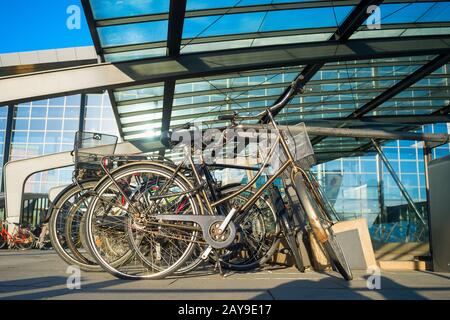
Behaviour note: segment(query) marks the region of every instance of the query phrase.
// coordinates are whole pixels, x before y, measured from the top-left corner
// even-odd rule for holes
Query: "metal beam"
[[[298,36],[316,34],[331,34],[336,31],[336,27],[321,27],[319,28],[296,29],[259,32],[254,32],[234,34],[229,35],[211,36],[192,38],[183,38],[181,44],[183,45],[210,44],[228,42],[231,46],[232,42],[251,39],[282,38],[286,38],[287,37],[292,39],[292,43],[298,42],[295,40]],[[110,46],[102,49],[103,54],[108,54],[142,50],[161,48],[166,46],[166,40],[162,41],[152,42],[147,42],[136,44]],[[383,30],[402,30],[407,29],[411,30],[435,28],[446,28],[450,26],[450,22],[423,22],[419,23],[384,24],[383,25]],[[357,29],[360,30],[366,30],[364,25]]]
[[[384,0],[370,0],[368,1],[360,1],[353,11],[349,14],[342,24],[338,28],[338,29],[333,36],[334,40],[347,41],[353,34],[366,20],[371,14],[368,10],[370,6],[374,5],[379,6]]]
[[[84,60],[66,61],[46,63],[40,63],[24,65],[19,65],[3,67],[0,67],[0,77],[5,77],[7,76],[23,74],[39,72],[55,69],[59,69],[73,67],[83,65],[88,65],[97,63],[97,59],[82,59]]]
[[[82,95],[81,93],[80,104],[79,120],[78,131],[82,132],[83,130],[84,132],[85,124],[86,107],[87,103],[87,95],[83,93]]]
[[[183,92],[175,94],[174,99],[184,98],[189,98],[199,96],[203,96],[228,93],[244,92],[255,90],[281,88],[285,88],[287,82],[274,82],[272,83],[267,83],[255,85],[249,85],[235,86],[227,88],[202,90],[198,90],[191,92]],[[141,98],[125,100],[118,103],[119,106],[131,105],[139,103],[152,102],[160,101],[164,95],[162,95],[145,98]],[[355,82],[361,83],[373,81],[398,80],[402,80],[404,76],[394,76],[358,77]],[[333,79],[312,80],[308,83],[311,85],[332,84],[340,83],[343,79],[335,78]],[[435,74],[428,77],[430,79],[443,79],[450,78],[450,74]],[[306,96],[321,95],[321,92],[314,91],[312,92],[307,92],[302,95]],[[358,93],[364,90],[380,91],[384,88],[368,88],[364,89],[358,89]],[[326,91],[332,93],[341,94],[344,92],[352,92],[352,90],[339,90],[337,91]],[[121,89],[115,91],[117,92],[131,90],[131,89],[125,88],[128,90]],[[156,86],[148,85],[147,87],[143,86],[143,88],[147,88],[158,87]],[[428,86],[431,88],[437,88],[437,86]],[[426,88],[427,86],[422,86],[422,88]],[[196,81],[190,80],[191,83]],[[446,87],[440,86],[442,88]]]
[[[170,9],[168,25],[168,38],[167,42],[168,50],[168,56],[173,57],[177,57],[180,53],[180,47],[182,39],[183,30],[186,11],[187,0],[170,0]]]
[[[124,139],[123,125],[122,124],[120,120],[120,116],[118,110],[117,102],[114,95],[113,90],[107,90],[108,96],[110,100],[111,106],[115,119],[120,137],[123,139]]]
[[[360,118],[376,108],[422,79],[438,69],[444,65],[448,62],[450,58],[450,54],[440,54],[435,58],[403,79],[403,80],[397,83],[373,99],[369,102],[359,108],[346,117],[346,119],[355,119]],[[322,141],[326,137],[318,137],[312,140],[312,144],[314,145]],[[346,122],[344,122],[340,127],[344,127]]]
[[[382,104],[411,86],[444,65],[448,62],[450,58],[450,54],[441,54],[417,70],[412,73],[404,79],[393,86],[375,98],[370,102],[361,107],[347,117],[348,119],[359,118],[373,110]]]
[[[170,5],[168,35],[168,40],[167,44],[168,50],[168,56],[172,58],[177,58],[180,54],[182,37],[187,4],[187,0],[171,0]],[[163,111],[162,117],[161,132],[168,131],[170,127],[173,103],[175,92],[176,80],[166,80],[164,86]],[[165,149],[160,149],[160,155],[164,157]]]
[[[331,113],[350,114],[355,109],[350,107],[344,108],[338,106],[333,109],[327,109],[326,111],[315,107],[332,106],[342,104],[350,104],[354,102],[354,100],[332,100],[328,101],[309,102],[307,108],[301,103],[291,104],[289,108],[301,108],[301,115],[308,115],[317,114],[322,115]],[[150,112],[162,112],[162,108],[150,108],[129,112],[125,112],[127,107],[120,107],[120,114],[122,118],[134,116],[140,116],[148,114]],[[182,105],[178,105],[172,108],[174,111],[187,110],[211,106],[211,103],[207,102],[208,103],[198,103]],[[443,100],[447,99],[449,95],[441,94],[437,94],[429,97],[425,96],[418,97],[413,101],[420,101]],[[267,108],[263,105],[259,107],[239,108],[239,112],[262,112]],[[420,110],[425,109],[429,110],[431,106],[413,106],[409,107],[403,106],[401,110]],[[410,102],[411,98],[400,97],[391,99],[394,102]],[[224,114],[223,110],[219,110],[215,111],[211,111],[207,114],[210,116]],[[358,103],[365,103],[370,101],[370,99],[359,99]],[[398,110],[398,107],[388,107],[382,109],[384,110]],[[189,118],[190,114],[183,116],[178,116],[177,119]],[[247,99],[241,102],[251,102],[251,99]],[[252,101],[260,101],[266,99],[256,99]],[[214,103],[212,106],[216,106]]]
[[[123,128],[126,136],[137,134],[141,134],[145,132],[145,130],[135,130],[133,131],[129,129],[134,127],[154,124],[160,122],[160,120],[147,120],[143,121],[140,121],[123,124]],[[261,108],[239,109],[242,112],[261,112],[266,109],[262,106]],[[327,110],[327,112],[334,113],[349,113],[354,109],[335,109],[333,110]],[[312,115],[323,114],[323,110],[314,110],[310,111],[302,112],[302,115]],[[186,122],[192,119],[192,116],[187,115],[185,116],[178,116],[172,117],[172,120],[186,120]],[[223,114],[223,112],[217,111],[211,111],[213,112],[208,112],[208,116],[217,116]],[[216,124],[219,120],[210,120],[201,122],[206,125]],[[413,107],[414,110],[427,110],[431,107],[423,106],[418,107]],[[388,107],[383,109],[386,111],[396,111],[399,109],[395,107]],[[162,112],[162,108],[154,110],[150,110],[147,112]],[[445,97],[437,97],[438,101],[447,98]],[[395,99],[391,101],[404,101],[408,99],[398,100],[400,99]],[[300,120],[296,120],[295,123],[296,124],[303,121]],[[281,120],[280,124],[285,124],[285,122]],[[400,130],[397,127],[396,130]],[[176,110],[176,107],[173,108]]]
[[[321,136],[323,135],[335,137],[363,138],[376,139],[399,140],[406,140],[425,141],[443,143],[448,143],[450,139],[449,134],[439,134],[417,133],[398,131],[393,131],[378,129],[360,129],[338,128],[333,128],[310,126],[305,127],[309,136]],[[246,130],[251,129],[255,130],[264,129],[271,130],[271,127],[264,125],[259,125],[243,124],[241,125],[237,125],[236,128]],[[289,126],[289,131],[293,134],[300,132],[303,132],[303,127]],[[279,129],[288,131],[288,127],[281,125],[280,124]]]
[[[161,125],[161,133],[168,131],[169,131],[170,127],[171,119],[172,115],[173,99],[175,91],[176,82],[173,80],[165,81],[164,92],[163,107]],[[160,153],[160,156],[164,157],[165,153],[165,148],[160,150],[159,155]]]
[[[450,104],[432,113],[432,115],[446,115],[450,113]]]
[[[0,78],[0,104],[8,104],[92,91],[117,88],[127,86],[171,80],[211,76],[226,73],[246,71],[257,69],[299,65],[307,63],[321,63],[343,61],[431,54],[450,52],[450,36],[422,36],[412,37],[354,40],[343,43],[332,41],[234,49],[215,52],[209,52],[181,55],[177,58],[157,58],[115,63],[102,63],[98,64],[9,77]]]
[[[370,15],[367,9],[372,5],[380,5],[384,0],[369,0],[367,1],[360,1],[358,4],[347,17],[344,21],[337,29],[331,37],[329,41],[335,41],[344,42],[348,40],[351,36],[362,24]],[[297,77],[302,79],[299,84],[300,87],[304,87],[324,65],[325,63],[308,64]],[[276,105],[289,91],[291,86],[288,86],[276,101]],[[283,108],[279,108],[272,111],[272,115],[275,117]],[[261,123],[267,123],[269,120],[268,114],[261,119]]]
[[[419,125],[441,123],[450,123],[450,115],[399,115],[397,116],[371,116],[360,118],[361,119],[344,120],[340,118],[326,118],[314,119],[298,120],[286,122],[281,121],[280,124],[289,125],[293,125],[303,121],[306,125],[330,126],[338,126],[345,122],[349,127],[362,126],[369,126],[373,125],[378,126],[384,126]]]
[[[230,7],[206,9],[202,10],[194,10],[186,12],[186,18],[206,17],[211,16],[237,14],[242,13],[261,12],[285,10],[290,10],[325,7],[356,5],[360,0],[342,0],[340,1],[328,1],[307,1],[301,2],[254,5]],[[98,27],[112,26],[125,24],[146,22],[166,20],[169,18],[169,14],[165,13],[160,13],[156,14],[140,15],[136,16],[97,20],[95,25]]]
[[[228,7],[197,10],[192,10],[187,12],[186,17],[191,18],[233,14],[257,12],[261,12],[281,10],[290,10],[314,8],[344,6],[353,6],[366,0],[340,0],[338,1],[309,1],[286,3],[282,3],[258,5],[237,6],[232,8]],[[140,15],[135,16],[96,20],[96,26],[99,27],[111,26],[125,24],[146,22],[166,20],[168,19],[168,13],[158,13],[154,14]],[[385,3],[401,3],[412,2],[406,0],[385,0]],[[420,2],[434,2],[435,0],[420,0]],[[439,2],[444,0],[436,0]]]
[[[420,59],[416,56],[411,56],[406,59],[380,60],[373,60],[351,61],[351,67],[354,68],[385,67],[396,66],[394,67],[411,66],[416,66],[420,67],[429,61],[421,56]],[[258,75],[267,76],[282,73],[298,73],[303,70],[303,66],[288,66],[290,67],[285,67],[269,69],[261,69],[216,75],[208,77],[208,80],[217,80],[237,77],[260,76]],[[139,89],[160,86],[162,85],[159,83],[150,83],[146,84],[114,89],[117,91],[138,90]],[[331,63],[326,63],[322,69],[323,70],[346,70],[346,64]],[[204,78],[191,78],[187,79],[181,79],[177,80],[177,83],[191,83],[197,81],[204,81]],[[315,83],[335,83],[337,79],[322,79],[320,80],[311,80]],[[377,77],[360,77],[361,81],[368,81],[368,78],[377,80]],[[430,75],[430,77],[436,76],[445,77],[448,75]]]
[[[93,42],[98,56],[99,62],[105,62],[103,48],[101,44],[100,38],[95,25],[95,21],[92,9],[89,0],[82,0],[82,4],[85,14]],[[117,103],[114,94],[111,89],[106,91],[110,100],[111,105],[120,137],[123,139],[124,137],[119,115],[117,109]]]
[[[86,19],[87,20],[90,32],[96,51],[98,55],[102,55],[102,48],[100,40],[95,24],[95,20],[89,0],[81,0]]]

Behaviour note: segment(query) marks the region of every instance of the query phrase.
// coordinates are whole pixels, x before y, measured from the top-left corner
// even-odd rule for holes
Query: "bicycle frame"
[[[281,143],[282,149],[287,157],[287,161],[270,177],[248,201],[242,206],[235,211],[241,213],[245,212],[256,202],[258,198],[288,167],[292,168],[293,172],[302,172],[303,176],[307,176],[305,171],[295,164],[294,158],[287,144],[282,132],[281,132],[273,119],[272,115],[268,109],[268,113],[277,135],[275,142],[269,151],[265,160],[261,165],[261,167],[251,180],[247,182],[244,186],[233,193],[212,203],[208,200],[208,196],[204,198],[209,208],[215,208],[219,205],[237,196],[251,188],[252,185],[260,178],[264,171],[264,169],[273,155],[279,143]],[[191,169],[194,173],[197,183],[202,184],[199,174],[191,157],[187,156],[186,157],[190,164]],[[201,164],[204,164],[204,160],[201,156]],[[227,220],[231,220],[230,219],[227,215]]]
[[[277,136],[260,168],[251,180],[234,192],[218,200],[212,199],[207,194],[205,186],[190,151],[191,146],[185,146],[185,159],[175,168],[171,166],[172,176],[159,190],[158,194],[148,197],[148,200],[153,200],[157,202],[166,196],[164,194],[166,188],[170,183],[180,172],[182,169],[187,167],[182,165],[187,162],[187,166],[191,171],[197,186],[193,186],[193,188],[179,193],[179,195],[190,195],[194,196],[205,205],[208,213],[204,221],[213,221],[216,217],[222,220],[217,231],[221,234],[229,227],[234,228],[234,224],[230,227],[230,223],[237,214],[245,214],[256,202],[263,192],[267,190],[277,178],[281,176],[286,169],[291,168],[290,176],[293,182],[296,174],[300,174],[310,187],[313,185],[308,175],[301,167],[296,164],[283,133],[278,127],[269,109],[267,109],[267,114]],[[260,178],[279,145],[287,158],[281,166],[248,200],[245,204],[237,207],[232,207],[224,217],[219,206],[250,189],[253,184]],[[157,216],[159,220],[175,221],[189,221],[201,224],[205,237],[204,223],[200,222],[199,216],[187,214],[185,215],[178,215],[162,214]],[[128,195],[123,191],[121,186],[114,179],[112,175],[105,167],[102,159],[102,166],[107,176],[112,182],[122,195],[125,201],[129,204],[127,211],[131,209],[134,213],[140,214]],[[319,232],[319,238],[321,242],[328,240],[327,234],[319,230],[323,230],[317,216],[308,216],[312,228]],[[202,155],[200,155],[200,165],[205,167],[206,163]],[[212,249],[211,245],[204,253],[202,257],[206,257]],[[151,207],[141,214],[149,214],[153,216]],[[202,204],[199,209],[204,212]],[[173,227],[179,227],[175,223]],[[208,183],[206,186],[212,187]],[[220,215],[214,215],[215,212]],[[179,228],[183,228],[181,224]]]
[[[287,161],[259,188],[245,204],[238,208],[234,208],[227,214],[225,219],[219,228],[219,232],[223,232],[235,215],[239,213],[241,214],[247,212],[247,210],[253,206],[262,193],[287,169],[291,167],[291,173],[292,179],[294,173],[300,173],[310,185],[312,183],[304,170],[296,164],[293,156],[288,146],[284,136],[278,127],[269,109],[268,108],[267,113],[270,119],[270,123],[274,126],[274,130],[278,134],[274,144],[269,151],[267,156],[261,167],[251,180],[241,188],[231,194],[216,201],[212,202],[208,198],[204,189],[202,187],[202,197],[211,213],[212,211],[220,205],[248,190],[260,177],[279,144],[281,142],[282,150],[287,157]],[[185,150],[186,157],[185,158],[189,163],[195,178],[198,185],[202,185],[202,181],[193,159],[188,150]],[[203,165],[205,164],[203,157],[200,155],[200,164]]]

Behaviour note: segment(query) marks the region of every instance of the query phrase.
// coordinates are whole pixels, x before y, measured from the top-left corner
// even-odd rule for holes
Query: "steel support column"
[[[428,231],[430,247],[429,245],[430,254],[431,256],[433,255],[431,243],[432,243],[431,221],[430,208],[430,194],[429,189],[430,191],[429,178],[429,172],[428,167],[429,163],[432,159],[432,148],[426,143],[424,143],[423,151],[424,159],[424,172],[425,180],[426,196],[427,206],[426,204],[427,211],[428,223],[428,227],[429,233]]]
[[[86,107],[87,101],[87,94],[83,93],[82,95],[81,93],[80,104],[79,120],[78,131],[80,131],[80,132],[84,131],[85,125]]]
[[[10,105],[6,107],[8,108],[7,112],[7,117],[5,133],[5,137],[3,155],[3,161],[2,166],[8,162],[10,158],[11,147],[12,139],[13,121],[14,117],[14,111],[15,107],[14,105]],[[1,185],[1,192],[4,192],[4,179],[2,176]]]
[[[170,3],[168,35],[167,47],[168,47],[167,53],[170,58],[176,58],[180,55],[183,30],[186,12],[187,0],[171,0]],[[163,110],[162,117],[161,132],[169,131],[170,127],[173,103],[175,92],[176,80],[167,80],[164,84]],[[160,155],[165,156],[165,149],[160,149]]]
[[[380,216],[379,223],[383,222],[386,217],[385,203],[384,199],[384,182],[383,177],[382,162],[379,155],[377,153],[376,158],[376,165],[377,179],[378,197],[380,212]]]

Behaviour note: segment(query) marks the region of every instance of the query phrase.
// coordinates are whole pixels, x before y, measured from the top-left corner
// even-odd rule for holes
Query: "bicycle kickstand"
[[[226,274],[224,273],[220,263],[219,254],[218,255],[217,250],[212,250],[215,252],[213,253],[216,259],[216,262],[214,267],[214,271],[216,271],[218,270],[220,275],[224,278],[226,277]]]

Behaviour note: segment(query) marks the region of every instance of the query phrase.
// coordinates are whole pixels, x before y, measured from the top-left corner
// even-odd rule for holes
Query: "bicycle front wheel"
[[[319,206],[310,191],[301,172],[299,172],[294,175],[294,180],[296,191],[308,218],[312,230],[316,238],[320,242],[327,253],[332,263],[340,274],[342,275],[344,279],[348,281],[353,279],[353,275],[343,252],[336,238],[332,229],[332,223],[320,209]]]
[[[158,279],[166,277],[177,271],[190,257],[200,236],[193,223],[187,222],[163,223],[153,217],[159,214],[200,214],[196,200],[189,191],[193,189],[192,185],[181,175],[174,175],[172,170],[163,166],[146,163],[137,163],[123,166],[112,173],[112,179],[107,177],[102,180],[94,190],[96,194],[88,209],[85,222],[85,237],[90,251],[104,270],[119,278],[134,280],[141,279]],[[119,265],[112,263],[115,257],[111,257],[111,252],[107,247],[111,243],[122,251],[132,250],[135,254],[133,258]],[[155,201],[154,195],[164,196]]]

